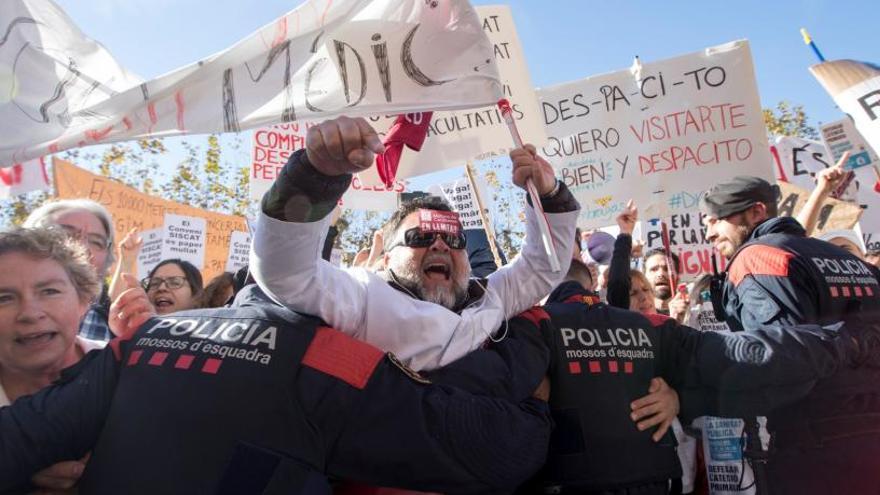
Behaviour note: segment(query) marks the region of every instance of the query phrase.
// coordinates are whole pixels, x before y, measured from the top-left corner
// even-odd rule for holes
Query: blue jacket
[[[831,324],[845,319],[850,315],[861,312],[876,313],[880,307],[880,271],[830,243],[807,237],[801,225],[791,217],[781,217],[768,220],[756,227],[747,243],[738,250],[730,261],[723,290],[722,301],[728,325],[734,330],[751,330],[767,324]]]

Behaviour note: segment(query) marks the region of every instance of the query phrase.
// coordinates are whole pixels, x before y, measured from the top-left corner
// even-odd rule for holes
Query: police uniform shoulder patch
[[[389,360],[393,365],[399,369],[406,375],[415,381],[422,384],[431,384],[431,381],[421,375],[416,371],[403,364],[393,353],[389,352],[385,354]]]

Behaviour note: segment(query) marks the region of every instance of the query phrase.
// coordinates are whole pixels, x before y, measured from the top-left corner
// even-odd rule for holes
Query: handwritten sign
[[[407,178],[441,170],[461,166],[466,160],[473,159],[479,160],[507,154],[514,146],[508,129],[493,101],[492,105],[461,112],[434,112],[422,150],[417,153],[405,151],[402,156],[399,177]],[[497,64],[504,97],[511,101],[518,129],[524,141],[540,146],[546,142],[547,136],[542,120],[539,104],[530,76],[510,8],[504,5],[480,6],[475,8],[482,22],[482,30],[493,45],[493,56],[482,63],[493,62]],[[395,116],[370,118],[377,129],[383,132],[391,126]]]
[[[204,265],[206,232],[206,221],[202,218],[170,214],[166,214],[164,219],[163,234],[162,259],[177,258],[191,263],[201,271]]]
[[[230,238],[229,253],[226,264],[226,271],[234,273],[249,263],[249,254],[251,239],[249,232],[242,232],[236,231],[231,234]]]
[[[680,261],[679,278],[682,282],[692,281],[704,273],[712,273],[712,256],[716,256],[719,272],[726,267],[726,259],[722,256],[714,254],[714,249],[711,243],[707,241],[703,214],[696,211],[691,212],[674,214],[664,218],[669,234],[669,245],[670,251],[678,255]],[[659,219],[653,219],[645,222],[645,252],[652,249],[664,247],[661,231],[661,223]]]
[[[132,227],[142,231],[163,227],[165,213],[204,218],[207,223],[203,276],[207,281],[224,271],[232,231],[247,231],[245,219],[241,217],[216,213],[148,195],[121,184],[109,178],[89,173],[64,160],[53,159],[53,172],[56,197],[61,198],[88,198],[100,203],[110,211],[114,221],[115,239],[121,239]]]
[[[647,217],[659,217],[692,211],[701,192],[720,181],[739,175],[752,175],[772,180],[766,137],[748,41],[737,41],[698,52],[644,65],[635,71],[625,70],[541,89],[539,95],[549,139],[542,151],[581,203],[580,227],[589,228],[610,224],[629,199],[634,199]]]
[[[3,139],[0,143],[0,165],[9,165],[69,148],[149,137],[197,133],[234,132],[284,122],[325,119],[343,115],[370,115],[473,108],[495,103],[502,92],[496,61],[496,48],[489,40],[473,7],[465,0],[396,3],[391,9],[381,0],[307,0],[297,8],[225,50],[146,82],[130,76],[102,47],[88,39],[53,2],[3,0],[3,30],[17,22],[28,29],[16,29],[0,52],[0,67],[8,67],[17,85],[10,104],[0,106]]]

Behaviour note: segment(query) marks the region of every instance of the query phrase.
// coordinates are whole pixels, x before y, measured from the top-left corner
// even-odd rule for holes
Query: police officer
[[[58,384],[0,410],[0,492],[20,490],[34,472],[59,460],[75,459],[92,452],[79,488],[81,493],[157,494],[162,493],[327,493],[326,475],[376,484],[442,492],[478,492],[510,490],[541,466],[549,439],[550,421],[547,404],[531,397],[548,365],[548,353],[534,325],[527,318],[515,318],[508,323],[508,337],[493,350],[478,350],[437,374],[445,385],[434,384],[400,364],[394,356],[265,300],[256,285],[243,289],[232,308],[190,311],[149,319],[130,340],[114,340],[105,351],[90,354]],[[447,385],[459,381],[474,393]]]
[[[645,415],[655,412],[650,408],[641,409],[632,403],[644,395],[654,377],[661,377],[683,393],[682,406],[689,418],[705,414],[749,414],[770,410],[804,396],[800,388],[834,371],[847,354],[848,343],[830,330],[814,326],[794,328],[762,328],[751,334],[727,334],[696,331],[662,315],[646,315],[606,305],[583,286],[589,285],[589,272],[583,264],[574,261],[565,281],[549,296],[542,328],[550,349],[550,405],[556,427],[552,435],[547,464],[527,490],[535,493],[620,494],[668,494],[669,480],[682,476],[672,433],[668,431],[656,442],[651,429],[644,426]],[[780,353],[784,344],[795,335],[802,336],[798,344]],[[783,390],[779,383],[791,384],[795,390]],[[724,401],[715,391],[726,388]]]
[[[763,325],[816,323],[827,324],[844,320],[851,321],[850,329],[858,334],[863,356],[858,366],[841,368],[834,376],[819,383],[806,399],[769,417],[768,427],[774,434],[773,451],[768,464],[769,488],[771,493],[863,493],[880,486],[880,470],[876,470],[876,460],[880,454],[880,384],[876,364],[876,352],[870,345],[874,328],[863,321],[876,321],[880,298],[879,271],[839,248],[823,241],[806,237],[804,230],[796,220],[786,217],[777,218],[778,188],[757,177],[738,177],[709,189],[700,202],[705,217],[707,238],[728,261],[725,281],[713,285],[716,315],[735,330],[753,331]]]

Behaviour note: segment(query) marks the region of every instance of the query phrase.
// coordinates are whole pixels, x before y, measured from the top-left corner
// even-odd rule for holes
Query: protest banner
[[[271,185],[293,152],[305,147],[306,132],[314,123],[305,121],[280,124],[265,128],[257,129],[254,133],[249,185],[251,199],[260,200]],[[398,178],[391,188],[386,187],[379,177],[375,166],[353,177],[352,183],[342,200],[342,207],[350,209],[380,211],[393,211],[397,206],[397,194],[407,191],[407,181]]]
[[[777,162],[777,167],[779,182],[787,182],[811,192],[816,185],[816,174],[826,168],[834,166],[839,158],[833,158],[824,144],[817,141],[796,137],[784,136],[777,137],[770,149],[774,152],[773,157]],[[854,202],[858,201],[858,183],[853,179],[838,199]],[[851,159],[846,162],[851,164]]]
[[[816,227],[811,236],[818,236],[828,230],[847,229],[852,229],[859,220],[862,214],[862,208],[854,203],[842,201],[828,197],[822,203]],[[796,217],[801,211],[812,191],[801,188],[789,183],[779,182],[780,198],[778,204],[779,216],[789,216]]]
[[[815,173],[834,165],[836,161],[830,157],[828,151],[823,143],[816,141],[802,138],[787,136],[780,136],[775,139],[772,146],[776,151],[774,159],[778,158],[779,174],[778,179],[805,189],[812,189],[815,185]]]
[[[710,495],[753,495],[757,493],[754,474],[750,463],[745,458],[743,448],[745,425],[743,419],[706,416],[697,420],[702,432],[702,446],[706,465],[708,486]],[[766,427],[766,417],[759,417],[758,422],[760,429],[759,435],[765,450],[769,443],[770,435]]]
[[[844,152],[849,151],[850,156],[845,167],[851,169],[857,169],[870,166],[880,166],[880,159],[877,154],[867,143],[855,127],[851,119],[846,118],[828,124],[822,125],[820,130],[824,143],[834,162],[840,159]]]
[[[161,259],[179,259],[189,262],[201,271],[204,267],[206,231],[206,221],[202,218],[166,213],[164,217],[162,253]]]
[[[433,195],[443,197],[453,208],[459,215],[463,229],[484,229],[477,201],[467,177],[462,177],[457,179],[439,184],[432,185],[428,188],[427,192]],[[485,189],[484,185],[480,184],[478,187]],[[487,197],[484,193],[481,197],[485,198]],[[482,205],[486,208],[490,208],[490,206]]]
[[[422,149],[418,152],[405,151],[402,155],[397,177],[408,178],[444,169],[462,166],[467,160],[479,160],[507,154],[515,146],[499,111],[494,102],[489,106],[458,112],[434,112]],[[543,145],[547,138],[536,93],[531,81],[524,55],[509,6],[498,5],[476,7],[483,29],[493,46],[494,59],[501,79],[503,97],[511,101],[515,120],[524,141],[539,146]],[[374,116],[369,120],[381,134],[394,122],[394,116]]]
[[[141,231],[139,234],[143,242],[142,246],[137,258],[137,276],[139,281],[148,276],[149,272],[162,260],[163,232],[162,228]]]
[[[7,199],[19,195],[34,191],[43,190],[50,190],[51,184],[46,170],[45,159],[42,157],[23,164],[16,164],[10,167],[4,167],[0,168],[0,199]]]
[[[462,112],[434,112],[422,149],[418,152],[407,150],[403,152],[397,174],[399,180],[462,165],[468,160],[507,154],[514,146],[504,121],[494,103],[489,106]],[[479,6],[476,10],[482,21],[482,28],[493,45],[494,58],[501,78],[503,95],[512,102],[513,114],[524,141],[540,145],[546,142],[546,135],[538,103],[509,7],[505,6]],[[251,170],[251,199],[260,199],[292,152],[304,146],[306,131],[314,122],[282,124],[256,130],[254,137],[254,152]],[[390,197],[371,193],[387,190],[377,176],[373,178],[372,169],[359,177],[352,185],[352,190],[361,192],[343,200],[349,208],[387,211],[396,208],[396,197],[392,204]],[[372,115],[368,121],[382,137],[394,122],[397,115]],[[395,192],[404,192],[400,184],[394,184]]]
[[[250,189],[250,198],[254,200],[260,200],[275,180],[293,152],[305,147],[305,139],[307,128],[314,124],[308,122],[291,122],[258,129],[253,133],[253,151],[252,155],[249,185]]]
[[[116,239],[121,239],[133,227],[141,232],[164,227],[164,217],[166,213],[203,218],[207,223],[203,275],[206,280],[224,271],[232,231],[247,231],[244,217],[215,213],[178,203],[147,195],[117,182],[112,179],[87,172],[66,161],[53,158],[53,175],[56,196],[61,199],[84,198],[92,199],[106,207],[113,217]]]
[[[847,161],[847,168],[854,170],[856,176],[851,187],[857,190],[857,203],[863,208],[863,214],[860,220],[860,224],[864,241],[869,250],[880,249],[880,179],[877,171],[880,166],[880,159],[877,154],[866,142],[853,123],[851,119],[847,118],[821,126],[821,132],[826,146],[835,162],[846,152],[850,151],[850,157]]]
[[[246,129],[300,120],[316,120],[339,116],[396,114],[429,110],[455,110],[491,105],[503,94],[495,59],[496,47],[486,38],[480,18],[466,0],[435,2],[403,2],[390,9],[383,0],[310,0],[225,50],[146,82],[130,76],[101,46],[87,38],[53,2],[6,0],[0,15],[0,32],[13,33],[0,55],[0,67],[12,67],[11,78],[17,82],[12,104],[0,106],[0,165],[8,165],[75,147],[143,138],[196,133],[236,132]]]
[[[229,253],[227,258],[225,271],[234,273],[249,263],[249,254],[251,241],[251,237],[248,232],[234,231],[230,235]]]
[[[839,108],[853,119],[856,128],[876,154],[880,152],[880,103],[880,68],[874,65],[852,60],[836,60],[819,63],[810,67],[811,72],[832,97]]]
[[[580,228],[593,228],[611,223],[629,199],[634,199],[644,216],[656,218],[691,211],[696,208],[700,193],[718,182],[739,175],[752,175],[772,180],[772,169],[748,41],[741,40],[709,48],[702,51],[640,66],[637,71],[624,70],[538,90],[548,134],[548,143],[542,151],[581,203]]]
[[[726,259],[722,256],[715,253],[712,244],[705,239],[705,225],[702,214],[697,211],[692,211],[670,215],[662,219],[668,229],[669,250],[678,256],[680,262],[678,281],[683,282],[689,282],[695,280],[699,275],[713,272],[712,257],[715,256],[719,271],[726,267]],[[664,244],[661,231],[661,219],[652,219],[645,222],[645,252],[658,248],[663,248]]]

